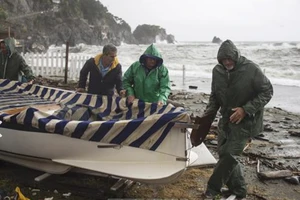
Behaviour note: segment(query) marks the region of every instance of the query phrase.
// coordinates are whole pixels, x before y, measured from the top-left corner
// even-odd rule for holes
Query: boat
[[[70,172],[75,172],[100,176],[110,176],[143,183],[164,184],[177,180],[187,168],[193,167],[213,165],[217,162],[204,144],[192,148],[190,140],[190,132],[195,125],[191,123],[190,115],[181,107],[175,107],[170,104],[161,106],[155,103],[146,103],[137,99],[132,104],[128,104],[125,98],[114,96],[105,96],[82,93],[35,84],[21,83],[0,78],[0,159],[43,172],[44,177],[54,174],[64,174]]]

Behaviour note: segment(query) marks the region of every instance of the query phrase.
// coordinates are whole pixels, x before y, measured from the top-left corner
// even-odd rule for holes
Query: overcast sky
[[[107,7],[112,14],[121,18],[127,22],[131,27],[132,31],[139,25],[144,24],[158,25],[166,29],[167,34],[174,34],[176,41],[211,41],[214,36],[220,37],[222,40],[229,39],[236,41],[300,41],[300,0],[99,0],[103,5]]]

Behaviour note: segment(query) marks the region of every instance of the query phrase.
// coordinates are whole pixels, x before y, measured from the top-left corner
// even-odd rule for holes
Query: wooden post
[[[185,65],[183,65],[183,85],[185,85]]]
[[[68,70],[68,60],[69,46],[69,41],[67,41],[66,44],[66,50],[65,65],[65,72],[64,83],[67,84]]]

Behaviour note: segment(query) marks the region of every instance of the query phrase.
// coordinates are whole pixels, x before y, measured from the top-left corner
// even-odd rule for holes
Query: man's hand
[[[32,84],[34,83],[34,79],[31,80],[27,82],[27,83],[31,85]]]
[[[132,104],[135,98],[135,96],[131,95],[127,97],[127,100],[129,104]]]
[[[160,106],[163,106],[165,104],[161,101],[159,101],[156,103]]]
[[[121,90],[120,93],[121,98],[122,97],[126,97],[126,90]]]
[[[83,88],[76,88],[76,92],[85,93],[87,91]]]
[[[230,116],[230,122],[233,123],[239,124],[242,121],[246,114],[243,108],[241,107],[238,107],[234,108],[231,110],[235,112]]]

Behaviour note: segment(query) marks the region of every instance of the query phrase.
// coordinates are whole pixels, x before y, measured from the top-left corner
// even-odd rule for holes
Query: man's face
[[[112,63],[117,55],[117,52],[111,52],[109,53],[103,56],[105,57],[103,58],[105,63],[107,64],[107,65]]]
[[[1,53],[2,51],[5,55],[7,51],[5,44],[4,43],[0,43],[0,47]]]
[[[231,70],[233,69],[235,64],[233,60],[229,58],[226,58],[222,60],[223,67],[224,65],[226,69],[230,71]]]
[[[150,68],[150,69],[154,67],[155,67],[156,63],[156,60],[153,58],[148,58],[150,57],[146,58],[146,67]]]

